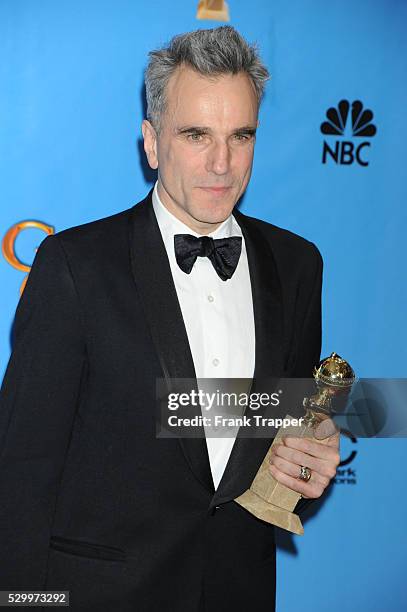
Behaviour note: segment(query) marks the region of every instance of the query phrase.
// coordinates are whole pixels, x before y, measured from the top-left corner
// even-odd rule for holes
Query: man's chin
[[[210,225],[217,226],[223,223],[230,215],[233,209],[228,209],[228,211],[221,214],[202,214],[195,216],[195,220],[203,225]]]
[[[204,223],[215,224],[219,224],[223,222],[230,216],[234,209],[236,203],[228,201],[222,204],[220,202],[216,203],[212,206],[207,206],[207,205],[199,207],[194,215],[195,219],[200,222]]]

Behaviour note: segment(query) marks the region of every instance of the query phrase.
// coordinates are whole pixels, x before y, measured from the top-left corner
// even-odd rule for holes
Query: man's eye
[[[188,139],[194,142],[199,142],[203,140],[204,134],[200,133],[192,133],[187,136]]]
[[[251,135],[247,134],[243,134],[239,133],[241,134],[235,134],[234,136],[236,140],[241,141],[246,141],[251,139]]]

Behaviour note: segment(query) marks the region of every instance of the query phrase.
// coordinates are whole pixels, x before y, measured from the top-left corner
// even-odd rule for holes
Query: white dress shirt
[[[217,274],[210,260],[206,257],[198,257],[190,274],[183,273],[176,261],[174,247],[174,234],[188,234],[198,237],[200,236],[170,213],[160,200],[156,182],[152,198],[154,210],[165,246],[189,342],[199,387],[199,379],[212,378],[252,378],[254,373],[255,351],[255,333],[251,287],[245,242],[240,227],[231,214],[216,230],[207,235],[215,239],[236,236],[242,236],[242,250],[237,267],[231,279],[222,281]],[[206,437],[210,465],[215,488],[218,486],[230,455],[235,438],[216,438]]]

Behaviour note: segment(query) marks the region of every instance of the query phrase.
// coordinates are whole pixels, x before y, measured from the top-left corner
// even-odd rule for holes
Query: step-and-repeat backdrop
[[[16,305],[36,249],[45,235],[126,209],[146,195],[153,179],[143,159],[140,124],[144,113],[143,75],[148,51],[159,46],[176,33],[230,23],[251,41],[256,41],[272,75],[261,111],[253,176],[240,210],[289,229],[317,243],[324,257],[324,355],[334,350],[349,360],[360,377],[406,377],[406,200],[405,146],[407,139],[407,3],[402,0],[258,0],[254,2],[231,0],[215,20],[200,19],[197,0],[57,0],[0,0],[0,234],[3,250],[0,260],[1,311],[0,318],[0,367],[3,374],[10,352],[10,329]],[[287,612],[331,612],[364,610],[397,612],[407,609],[407,596],[404,577],[407,544],[405,467],[407,460],[405,439],[361,439],[342,438],[342,462],[330,496],[309,515],[303,538],[280,534],[278,566],[278,609]],[[216,12],[225,3],[216,1],[203,3]]]

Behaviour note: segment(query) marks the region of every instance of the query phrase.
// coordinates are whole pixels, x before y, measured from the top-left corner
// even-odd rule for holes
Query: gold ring
[[[310,468],[304,466],[300,466],[300,473],[298,477],[298,479],[308,482],[311,478],[312,474],[312,472]]]

